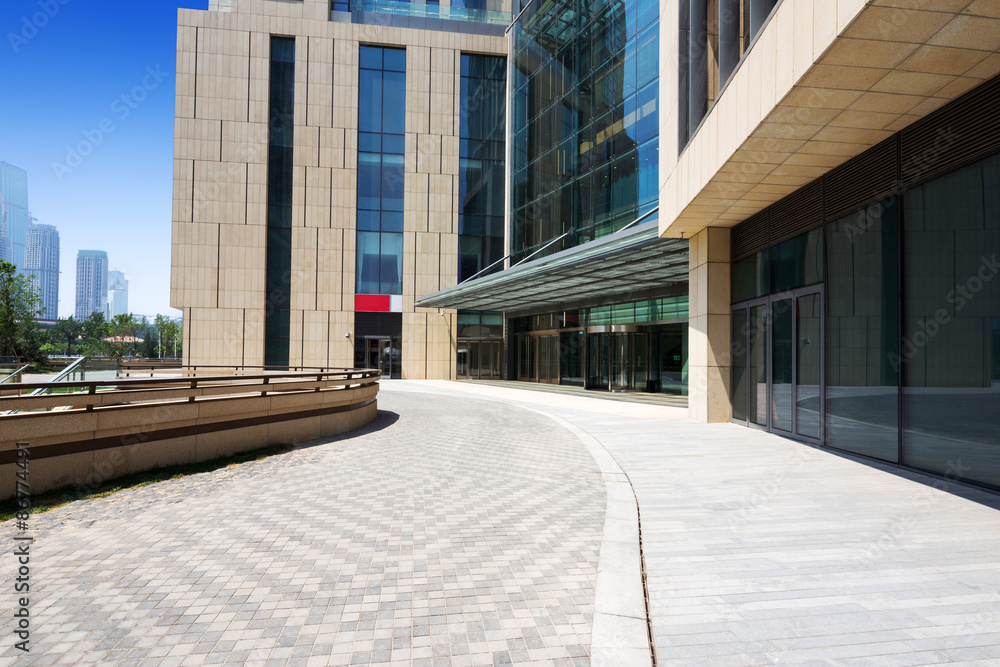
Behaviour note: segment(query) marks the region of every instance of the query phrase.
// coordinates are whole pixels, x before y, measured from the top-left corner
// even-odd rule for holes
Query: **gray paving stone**
[[[149,661],[161,664],[418,664],[458,664],[511,664],[510,641],[524,648],[546,627],[558,641],[589,647],[593,601],[606,499],[605,486],[593,458],[574,435],[542,415],[492,402],[386,391],[380,398],[380,419],[362,432],[261,461],[123,492],[102,500],[78,502],[32,519],[39,556],[32,653],[26,658],[3,646],[0,664],[30,664],[41,655],[60,663]]]

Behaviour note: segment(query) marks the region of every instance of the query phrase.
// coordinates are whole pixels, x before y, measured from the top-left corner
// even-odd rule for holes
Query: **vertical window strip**
[[[269,122],[266,271],[264,362],[266,366],[287,367],[289,363],[290,330],[292,182],[294,141],[294,86],[295,42],[293,38],[271,36],[269,101]]]
[[[406,58],[405,49],[371,46],[360,46],[359,107],[356,294],[402,295],[403,269],[403,231]]]

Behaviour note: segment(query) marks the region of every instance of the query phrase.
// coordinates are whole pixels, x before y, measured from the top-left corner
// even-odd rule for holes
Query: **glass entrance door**
[[[401,366],[400,339],[392,337],[367,337],[365,341],[365,351],[366,367],[374,369],[378,369],[383,377],[397,379],[401,377]]]
[[[733,419],[773,431],[815,441],[821,439],[823,367],[823,300],[821,287],[809,287],[744,304],[734,309],[732,322],[734,346],[732,383]]]
[[[462,379],[490,379],[502,377],[503,342],[494,340],[469,340],[459,339],[457,351],[457,378]]]
[[[587,380],[586,389],[608,389],[610,380],[609,373],[609,351],[610,335],[605,333],[587,334]]]

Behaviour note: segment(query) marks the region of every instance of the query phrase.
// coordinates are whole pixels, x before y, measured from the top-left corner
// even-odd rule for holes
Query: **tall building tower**
[[[117,315],[128,313],[128,281],[125,277],[124,272],[112,270],[108,272],[108,312],[107,316],[109,320]]]
[[[31,221],[28,204],[27,175],[25,170],[0,160],[0,257],[15,264],[21,272],[24,268],[25,250],[28,228]]]
[[[25,253],[24,272],[33,279],[38,288],[43,300],[43,310],[42,319],[56,320],[58,316],[60,241],[57,229],[50,225],[33,225],[29,225]]]
[[[108,278],[108,259],[106,251],[92,250],[79,250],[76,268],[76,288],[75,319],[84,321],[91,313],[98,312],[107,314]]]

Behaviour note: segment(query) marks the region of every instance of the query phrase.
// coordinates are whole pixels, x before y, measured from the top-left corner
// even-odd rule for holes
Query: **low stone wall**
[[[166,466],[197,462],[276,444],[291,444],[344,433],[370,423],[377,414],[378,373],[359,377],[281,376],[171,380],[119,381],[114,390],[32,397],[0,396],[0,412],[11,408],[23,411],[0,416],[0,500],[15,496],[17,479],[17,442],[27,442],[30,455],[28,480],[32,495],[66,486],[83,493],[114,477]],[[53,410],[46,412],[25,412],[25,405]]]

